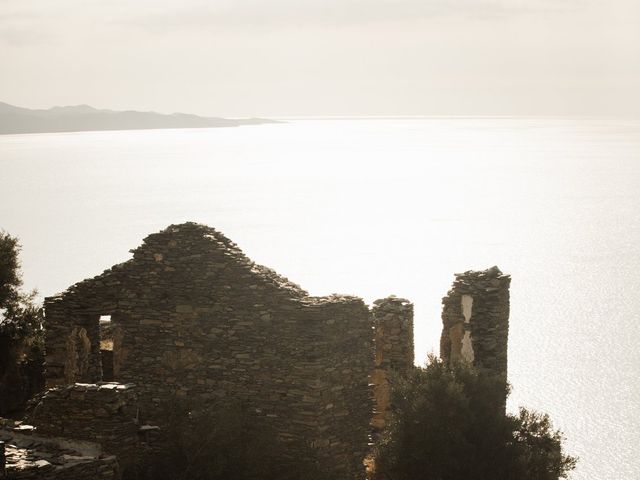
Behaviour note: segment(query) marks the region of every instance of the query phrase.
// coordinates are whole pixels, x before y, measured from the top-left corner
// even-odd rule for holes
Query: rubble
[[[0,441],[5,442],[6,467],[7,478],[18,480],[90,480],[99,479],[104,480],[119,479],[119,467],[116,457],[112,455],[103,454],[99,444],[90,442],[74,442],[64,439],[37,436],[33,434],[34,428],[27,425],[18,425],[4,419],[0,419]]]

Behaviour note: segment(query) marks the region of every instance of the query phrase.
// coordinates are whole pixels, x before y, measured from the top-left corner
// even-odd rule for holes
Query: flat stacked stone
[[[211,227],[188,223],[172,226],[145,239],[142,245],[133,251],[133,258],[104,272],[99,276],[76,284],[61,295],[45,299],[46,327],[46,374],[48,387],[76,383],[96,383],[103,379],[99,317],[110,314],[113,344],[111,372],[115,381],[136,384],[141,408],[150,422],[163,426],[162,410],[177,398],[196,403],[208,403],[225,398],[242,404],[276,430],[282,439],[289,442],[291,457],[305,455],[309,445],[344,477],[363,476],[362,460],[367,450],[370,416],[373,409],[368,378],[373,368],[373,332],[370,311],[360,298],[348,296],[309,297],[306,291],[269,269],[255,264],[231,241]]]
[[[480,368],[490,371],[502,377],[507,382],[507,358],[509,319],[509,290],[511,278],[495,267],[482,271],[469,271],[455,275],[455,280],[451,289],[443,300],[443,309],[442,314],[443,328],[440,346],[441,356],[445,362],[465,360]]]
[[[114,383],[90,384],[76,384],[57,387],[48,390],[32,399],[28,407],[25,422],[35,427],[37,435],[48,437],[62,437],[70,439],[97,442],[104,451],[117,456],[122,466],[125,467],[134,461],[138,446],[138,412],[137,395],[134,386]]]
[[[375,331],[375,367],[372,374],[372,381],[374,388],[375,409],[371,425],[378,431],[383,429],[388,421],[390,413],[390,397],[391,391],[389,382],[390,376],[407,374],[414,366],[413,306],[413,304],[405,299],[391,296],[386,298],[375,301],[372,310],[372,314]]]

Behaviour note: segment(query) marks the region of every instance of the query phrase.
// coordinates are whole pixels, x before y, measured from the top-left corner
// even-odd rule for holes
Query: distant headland
[[[194,128],[232,127],[246,125],[252,125],[279,122],[272,120],[259,118],[231,119],[212,117],[203,117],[191,114],[175,113],[170,115],[153,112],[127,111],[117,111],[94,108],[88,105],[66,106],[58,106],[47,109],[27,109],[0,102],[0,134],[46,133],[115,130]]]

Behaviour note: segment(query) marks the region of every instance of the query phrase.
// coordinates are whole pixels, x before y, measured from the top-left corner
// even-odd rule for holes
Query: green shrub
[[[530,411],[521,407],[518,417],[513,417],[517,427],[514,433],[514,448],[517,454],[520,470],[527,473],[522,478],[532,479],[551,480],[567,477],[568,472],[575,468],[578,459],[565,454],[562,447],[563,436],[560,431],[554,430],[548,415]]]
[[[553,429],[548,417],[522,409],[518,417],[504,414],[504,401],[509,390],[501,378],[480,372],[466,364],[459,364],[450,368],[432,356],[425,368],[417,368],[405,378],[395,380],[392,394],[393,416],[388,429],[376,449],[376,470],[379,476],[391,480],[489,480],[554,480],[565,477],[575,466],[576,459],[563,453],[561,433]]]

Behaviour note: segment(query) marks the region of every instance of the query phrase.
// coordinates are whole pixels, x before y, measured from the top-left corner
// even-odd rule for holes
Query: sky
[[[101,108],[147,110],[233,117],[464,115],[551,115],[640,116],[640,0],[55,0],[0,0],[0,101],[31,108],[84,104]]]

